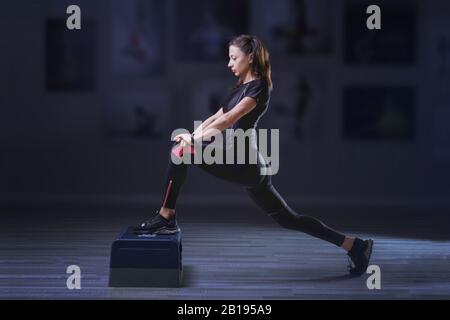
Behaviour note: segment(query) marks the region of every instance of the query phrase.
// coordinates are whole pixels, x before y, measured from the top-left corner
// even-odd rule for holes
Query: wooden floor
[[[40,218],[36,214],[31,218],[13,214],[0,226],[0,299],[421,299],[450,298],[450,239],[431,240],[382,234],[382,223],[379,227],[373,226],[370,232],[361,232],[356,229],[347,231],[354,235],[374,238],[375,244],[371,263],[381,267],[381,290],[369,290],[366,285],[367,275],[356,278],[347,277],[347,257],[343,250],[325,242],[295,231],[283,229],[264,217],[257,221],[247,221],[238,217],[231,219],[179,219],[183,235],[183,251],[184,280],[182,288],[136,288],[114,289],[108,287],[109,256],[111,243],[124,226],[138,222],[140,215],[123,213],[112,216],[79,214]],[[66,285],[66,267],[74,264],[80,266],[82,274],[81,290],[67,290]]]

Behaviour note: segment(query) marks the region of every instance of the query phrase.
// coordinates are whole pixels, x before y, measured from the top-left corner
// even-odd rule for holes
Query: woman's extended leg
[[[254,201],[279,224],[286,228],[301,231],[315,237],[329,242],[346,250],[350,259],[349,272],[355,275],[361,275],[366,271],[370,258],[372,252],[373,240],[363,240],[358,238],[348,237],[326,225],[318,219],[295,212],[285,201],[272,185],[270,176],[266,176],[262,183],[256,187],[246,188],[247,192]]]
[[[317,219],[306,215],[302,215],[294,211],[285,201],[273,186],[271,182],[270,176],[266,176],[265,181],[256,187],[250,188],[246,188],[247,192],[256,203],[279,224],[285,228],[301,231],[317,238],[319,238],[341,247],[346,239],[345,235],[329,227]]]

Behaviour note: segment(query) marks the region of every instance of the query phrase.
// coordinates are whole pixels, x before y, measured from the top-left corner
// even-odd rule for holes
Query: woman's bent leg
[[[176,164],[172,161],[172,151],[177,145],[175,144],[172,148],[169,156],[167,168],[166,173],[166,180],[164,188],[163,195],[162,203],[161,207],[171,209],[175,209],[179,193],[186,179],[187,175],[187,165],[183,162]]]

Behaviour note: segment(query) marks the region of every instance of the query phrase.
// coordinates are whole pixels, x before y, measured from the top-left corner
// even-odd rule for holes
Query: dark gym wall
[[[116,21],[120,7],[107,0],[83,1],[20,1],[2,2],[0,33],[0,145],[1,149],[0,184],[2,204],[17,205],[32,201],[123,201],[130,203],[161,200],[171,130],[181,127],[192,129],[194,118],[206,116],[213,92],[227,89],[235,81],[227,68],[227,50],[220,59],[207,57],[218,53],[194,50],[196,45],[181,47],[196,36],[181,33],[201,19],[202,1],[167,1],[156,15],[164,25],[154,26],[165,35],[159,35],[161,66],[157,61],[147,73],[115,65],[114,49],[120,35],[120,25]],[[380,1],[384,26],[378,32],[391,33],[357,51],[352,42],[366,32],[364,11],[359,17],[358,4],[365,1],[322,1],[323,9],[312,1],[297,1],[312,21],[327,8],[327,24],[319,32],[329,32],[324,45],[311,44],[307,53],[284,53],[281,31],[268,28],[282,13],[285,21],[296,21],[296,10],[286,20],[292,1],[248,1],[248,8],[239,13],[245,20],[227,21],[240,6],[231,1],[216,1],[225,7],[210,7],[218,22],[234,30],[260,35],[272,53],[272,69],[275,86],[270,107],[262,123],[263,128],[280,128],[281,139],[280,170],[273,180],[278,189],[292,201],[375,204],[392,203],[448,206],[450,171],[450,134],[447,125],[450,119],[450,49],[450,10],[449,1],[387,1],[398,5],[392,11]],[[48,44],[50,39],[60,39],[50,22],[68,18],[65,10],[69,4],[79,4],[87,38],[77,40],[89,53],[86,62],[93,68],[79,84],[88,88],[57,89],[49,83],[49,72],[60,73],[45,62],[58,57],[50,51],[59,48]],[[195,169],[190,171],[180,202],[201,201],[203,195],[216,202],[248,201],[240,189]],[[132,114],[122,107],[135,97],[140,101],[151,101],[153,119],[158,122],[159,136],[130,134],[136,124]],[[388,127],[387,137],[370,128],[370,121],[359,107],[373,108],[389,102],[405,113],[401,117],[396,127]],[[405,33],[405,45],[412,45],[413,53],[398,54],[399,46],[389,47],[391,41],[398,41],[398,33],[390,32],[390,27]],[[303,119],[296,118],[294,111],[301,93],[311,92]],[[375,50],[376,59],[365,61],[357,55],[365,50]],[[296,122],[304,121],[303,132],[294,134]],[[369,132],[358,131],[358,124],[367,125]],[[79,63],[80,52],[71,62]],[[413,27],[405,30],[397,25]]]

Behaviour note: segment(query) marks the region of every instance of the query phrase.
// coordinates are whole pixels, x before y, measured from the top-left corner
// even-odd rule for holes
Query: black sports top
[[[257,79],[244,84],[244,83],[232,89],[222,105],[224,113],[230,110],[240,102],[245,97],[250,97],[255,99],[257,104],[254,108],[235,123],[232,128],[235,129],[240,128],[244,130],[252,128],[256,128],[259,120],[267,110],[270,98],[270,93],[268,85],[266,81],[262,79]]]

